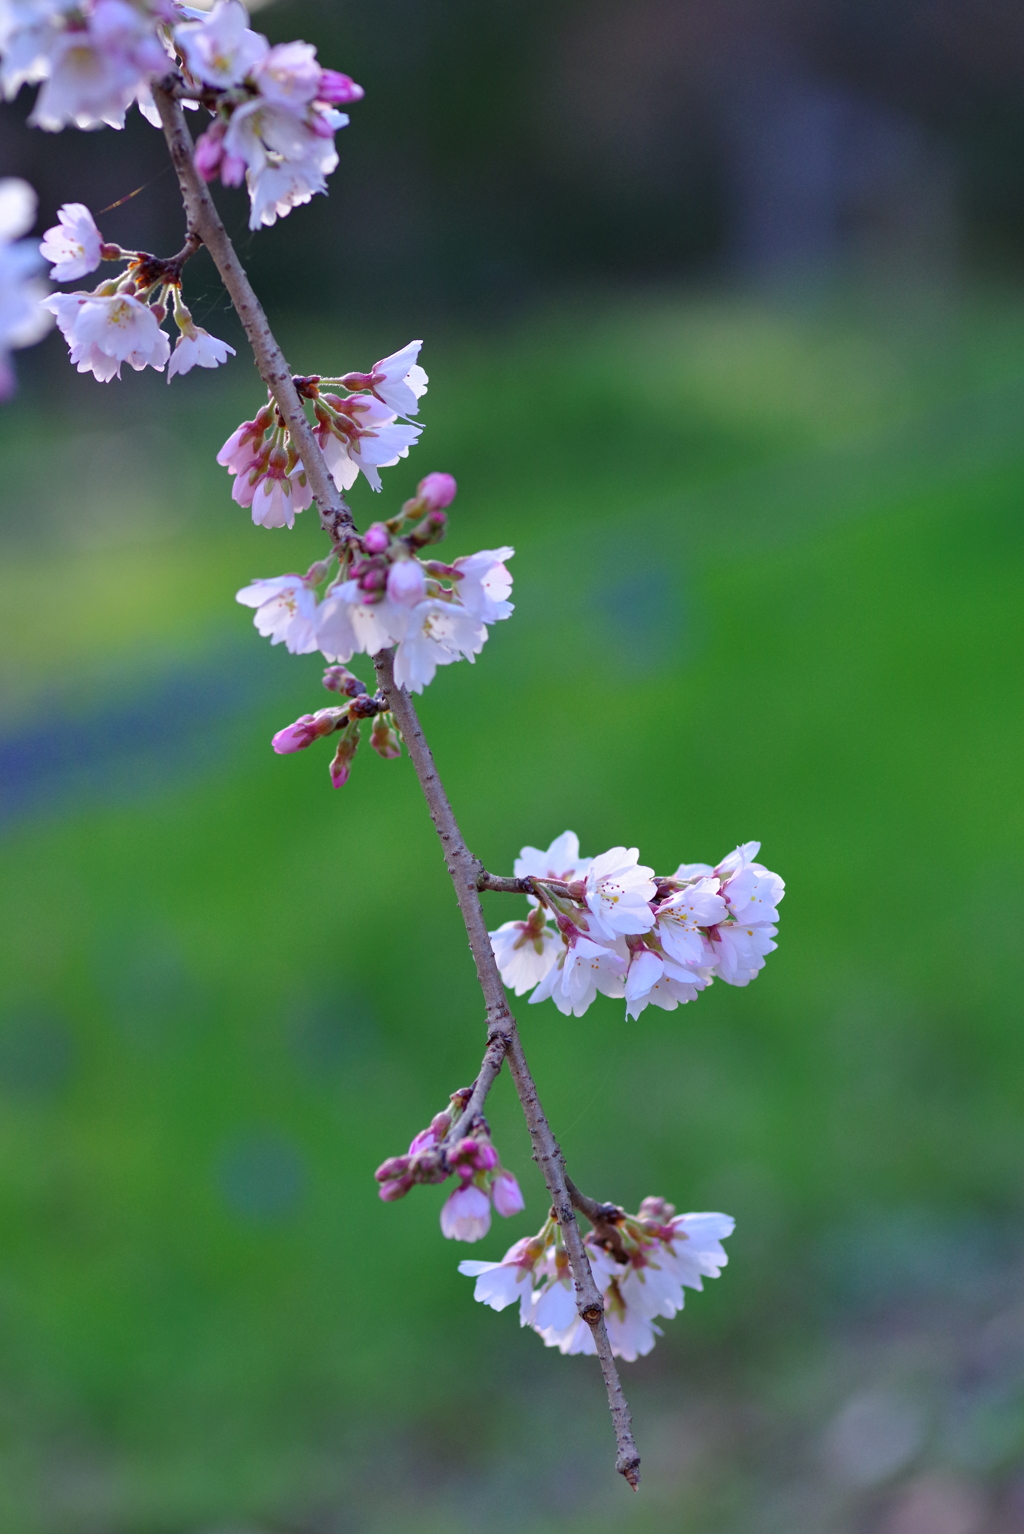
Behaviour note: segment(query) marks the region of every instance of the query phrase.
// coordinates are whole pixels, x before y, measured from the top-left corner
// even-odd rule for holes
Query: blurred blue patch
[[[693,643],[691,604],[676,561],[661,564],[650,563],[620,566],[612,579],[600,582],[592,596],[592,613],[598,620],[602,646],[607,648],[607,660],[618,667],[655,669],[676,664],[691,651]]]
[[[379,1033],[367,999],[357,994],[341,993],[302,998],[295,1005],[288,1020],[288,1039],[295,1062],[314,1081],[333,1081],[353,1067],[363,1065],[379,1056]]]
[[[200,653],[186,657],[164,655],[83,681],[76,677],[74,690],[61,685],[37,700],[28,721],[8,722],[0,718],[0,828],[43,809],[65,811],[82,800],[106,802],[145,795],[217,760],[228,732],[238,728],[239,717],[280,697],[285,712],[301,713],[304,707],[317,706],[317,683],[297,666],[295,658],[246,633],[213,641]]]
[[[225,1201],[232,1212],[248,1220],[271,1221],[288,1216],[296,1209],[305,1192],[307,1180],[305,1165],[299,1149],[289,1140],[274,1131],[258,1131],[238,1136],[224,1148],[216,1167],[216,1181]]]
[[[190,969],[173,933],[163,929],[141,930],[131,920],[118,924],[117,932],[97,940],[94,961],[98,982],[108,1002],[111,1015],[119,1030],[134,1044],[148,1050],[163,1048],[172,1042],[192,1041],[194,1026],[209,1014],[209,1002],[204,990]]]
[[[26,1008],[8,1013],[0,1019],[0,1091],[7,1097],[38,1100],[52,1097],[65,1086],[73,1072],[76,1061],[75,1041],[66,1023],[59,1017],[48,1011]]]

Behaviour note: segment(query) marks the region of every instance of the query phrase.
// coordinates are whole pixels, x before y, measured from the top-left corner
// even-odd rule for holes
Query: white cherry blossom
[[[337,401],[339,420],[332,425],[320,424],[315,430],[333,479],[340,490],[345,491],[353,485],[361,471],[374,491],[381,491],[380,468],[392,466],[408,455],[409,448],[416,443],[423,428],[411,423],[397,423],[393,411],[368,393]]]
[[[452,569],[458,574],[454,588],[460,603],[484,621],[490,623],[508,618],[515,607],[506,599],[512,590],[513,578],[503,562],[514,555],[513,547],[504,547],[496,550],[483,550],[473,555],[455,559]]]
[[[252,523],[269,528],[293,527],[295,516],[312,505],[312,491],[300,461],[289,470],[276,464],[271,454],[271,463],[266,474],[258,480],[251,498]],[[243,477],[238,476],[236,487]]]
[[[317,60],[315,47],[302,41],[295,41],[275,46],[264,52],[252,72],[252,80],[263,99],[296,108],[304,108],[318,97],[323,72]]]
[[[427,390],[428,376],[417,360],[423,340],[414,340],[397,352],[375,363],[368,375],[348,375],[357,382],[347,383],[348,387],[367,388],[396,415],[404,416],[415,415],[419,410],[419,400]]]
[[[21,238],[35,221],[37,201],[33,187],[19,178],[0,178],[0,400],[8,398],[14,390],[15,379],[10,352],[33,344],[42,338],[52,325],[52,315],[42,306],[48,290],[38,277],[40,262],[38,246],[34,241]]]
[[[667,954],[682,965],[699,965],[703,962],[703,940],[700,931],[727,919],[728,909],[720,892],[718,879],[703,875],[694,883],[676,892],[658,906],[656,914],[657,934]]]
[[[708,936],[705,949],[706,963],[714,965],[715,973],[729,984],[742,987],[747,985],[764,966],[765,956],[776,949],[777,945],[773,940],[778,928],[768,924],[730,923],[715,927]]]
[[[44,61],[37,58],[31,67],[35,77],[45,79],[28,122],[47,131],[57,131],[70,124],[86,130],[104,125],[123,128],[126,110],[147,87],[149,78],[167,69],[170,61],[156,34],[157,17],[142,6],[131,5],[125,0],[95,0],[77,21],[52,35]]]
[[[669,958],[661,956],[644,948],[633,954],[625,984],[626,1016],[635,1019],[649,1005],[655,1005],[664,1010],[671,1011],[692,1000],[710,983],[709,971],[705,969],[699,971],[679,965]]]
[[[396,681],[413,693],[420,693],[432,681],[438,666],[452,663],[464,658],[472,661],[482,648],[487,636],[487,628],[480,620],[454,603],[428,598],[409,612],[407,625],[397,649],[394,668]]]
[[[181,334],[170,359],[167,372],[168,383],[173,376],[185,374],[195,366],[212,369],[225,363],[229,355],[236,355],[234,348],[211,334],[201,327],[191,324]]]
[[[149,366],[161,372],[168,359],[170,351],[169,339],[161,329],[153,310],[130,294],[122,292],[108,295],[70,294],[52,294],[44,304],[56,317],[58,326],[69,345],[71,360],[80,372],[92,372],[97,379],[105,382],[120,375],[121,366],[126,361],[137,371]]]
[[[43,258],[54,263],[50,273],[51,279],[60,282],[76,280],[92,272],[100,265],[103,240],[89,209],[82,203],[68,203],[58,210],[58,224],[45,232],[39,248]]]
[[[612,997],[622,997],[624,993],[624,980],[628,967],[628,954],[578,935],[563,954],[556,957],[556,961],[529,999],[531,1005],[550,998],[564,1015],[582,1016],[599,993]]]
[[[562,944],[555,930],[548,924],[538,925],[533,922],[510,921],[489,934],[492,948],[504,983],[519,997],[542,981],[557,961]]]
[[[505,1254],[500,1262],[486,1262],[474,1260],[462,1260],[458,1266],[458,1272],[476,1279],[473,1298],[499,1312],[519,1300],[520,1306],[520,1320],[522,1325],[528,1324],[533,1307],[533,1283],[537,1264],[543,1258],[544,1248],[536,1237],[528,1237],[516,1242]]]
[[[597,933],[610,939],[619,934],[639,934],[650,930],[655,924],[655,917],[648,904],[656,897],[656,886],[653,881],[653,870],[638,864],[638,848],[615,847],[593,860],[586,878],[586,904]]]
[[[237,592],[236,601],[256,609],[253,622],[258,632],[275,644],[283,643],[291,653],[302,654],[314,652],[319,646],[316,628],[317,606],[315,592],[304,578],[296,573],[277,577],[255,580]]]
[[[542,851],[531,846],[523,847],[514,864],[514,873],[517,878],[532,877],[570,882],[586,877],[592,860],[580,858],[578,838],[575,833],[567,830],[554,840],[547,850]]]
[[[251,204],[249,228],[272,225],[294,207],[307,202],[316,194],[326,192],[326,178],[339,162],[333,141],[334,133],[349,122],[348,115],[318,104],[300,110],[284,102],[258,96],[234,109],[223,139],[224,152],[245,166]]]
[[[207,18],[183,23],[174,29],[174,37],[189,72],[194,78],[208,85],[222,89],[238,85],[270,50],[267,38],[249,29],[249,15],[240,0],[218,0]]]

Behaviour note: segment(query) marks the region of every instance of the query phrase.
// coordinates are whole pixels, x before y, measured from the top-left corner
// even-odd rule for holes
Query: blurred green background
[[[258,639],[232,593],[249,578],[306,566],[323,544],[308,514],[290,535],[251,527],[213,454],[261,395],[248,362],[174,384],[135,374],[107,388],[68,370],[57,338],[18,358],[23,391],[0,419],[2,473],[0,1178],[0,1527],[30,1534],[466,1534],[479,1530],[789,1534],[1011,1534],[1024,1528],[1020,989],[1024,975],[1020,774],[1024,549],[1024,301],[1012,272],[918,265],[897,229],[869,251],[764,250],[741,281],[723,243],[717,277],[685,266],[645,284],[539,265],[513,303],[439,303],[422,359],[431,375],[422,445],[353,504],[361,523],[393,510],[429,468],[458,476],[449,553],[514,543],[515,618],[495,628],[478,664],[440,671],[421,712],[468,841],[494,871],[572,826],[588,854],[625,840],[662,872],[755,837],[788,884],[778,951],[749,990],[716,986],[694,1006],[624,1022],[622,1004],[600,998],[582,1021],[520,1005],[524,1041],[574,1178],[592,1194],[634,1206],[649,1192],[738,1217],[727,1270],[672,1323],[651,1357],[624,1368],[646,1479],[635,1499],[612,1472],[612,1437],[593,1360],[554,1357],[513,1318],[480,1308],[436,1224],[442,1189],[381,1205],[371,1174],[474,1074],[482,1046],[481,1009],[451,889],[409,762],[381,763],[365,745],[345,790],[330,790],[327,748],[277,759],[270,733],[325,701],[316,657],[291,658]],[[409,338],[408,287],[290,302],[267,269],[282,339],[296,371],[360,369]],[[527,1213],[496,1226],[471,1255],[492,1258],[541,1223],[546,1205],[508,1079],[492,1095],[494,1138],[527,1191]],[[134,140],[63,135],[56,147],[87,145],[115,194]],[[312,13],[281,4],[259,18],[274,35],[319,35]],[[294,263],[320,208],[296,211],[271,237]],[[164,182],[118,211],[117,239],[170,191]],[[233,323],[200,263],[216,331]],[[519,912],[519,900],[487,896],[494,925]]]

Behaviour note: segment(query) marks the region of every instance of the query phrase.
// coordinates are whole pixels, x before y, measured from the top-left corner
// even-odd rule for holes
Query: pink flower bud
[[[457,484],[453,476],[444,472],[431,472],[417,486],[417,497],[429,510],[442,510],[451,504],[457,494]]]
[[[379,1166],[374,1175],[378,1182],[384,1182],[401,1177],[408,1171],[410,1158],[406,1155],[389,1157]]]
[[[333,105],[343,105],[361,100],[364,96],[364,90],[347,75],[324,67],[321,71],[320,79],[316,94],[318,99]]]
[[[442,1234],[447,1238],[473,1243],[486,1235],[491,1225],[490,1202],[481,1189],[469,1184],[454,1191],[442,1207],[440,1218]]]
[[[220,171],[220,177],[223,185],[230,186],[240,186],[245,179],[246,167],[246,161],[238,156],[226,152],[221,160]]]
[[[401,742],[397,731],[384,714],[378,714],[372,727],[370,742],[372,749],[385,760],[393,760],[401,757]]]
[[[362,543],[367,552],[371,554],[378,554],[383,552],[388,548],[390,541],[390,535],[388,529],[383,523],[378,521],[372,524],[363,536]]]
[[[477,1153],[476,1164],[479,1171],[490,1171],[499,1165],[498,1154],[490,1141],[477,1141]]]
[[[525,1207],[525,1202],[516,1178],[513,1174],[506,1170],[499,1173],[492,1186],[491,1194],[496,1211],[503,1217],[510,1217],[523,1211]]]
[[[412,1179],[407,1176],[383,1183],[379,1190],[379,1197],[385,1201],[395,1201],[405,1196],[412,1184]]]
[[[293,753],[306,748],[323,735],[330,732],[334,727],[333,723],[326,725],[324,720],[316,715],[306,714],[289,726],[276,733],[272,739],[272,745],[275,752],[279,754]]]
[[[398,605],[414,607],[426,597],[426,574],[416,559],[401,559],[392,564],[387,579],[387,593],[391,601]]]
[[[343,733],[330,767],[332,786],[337,789],[347,782],[350,774],[352,761],[358,745],[359,739],[358,727],[352,727]]]
[[[439,1137],[432,1126],[419,1132],[413,1139],[409,1147],[409,1154],[413,1155],[425,1148],[435,1146],[438,1142]]]
[[[224,157],[223,143],[226,125],[220,122],[214,122],[196,141],[194,148],[194,164],[199,175],[208,182],[214,179],[220,170]]]
[[[323,677],[323,686],[327,689],[352,698],[364,695],[367,691],[366,685],[343,665],[332,665],[325,669]]]

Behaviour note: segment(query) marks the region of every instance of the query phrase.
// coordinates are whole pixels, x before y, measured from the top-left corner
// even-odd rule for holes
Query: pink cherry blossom
[[[442,1207],[440,1218],[442,1234],[447,1238],[471,1243],[483,1238],[489,1230],[491,1221],[491,1205],[486,1193],[471,1183],[454,1191]]]
[[[517,1180],[511,1172],[503,1170],[496,1175],[491,1188],[491,1195],[495,1210],[502,1217],[511,1217],[525,1210],[525,1202]]]

